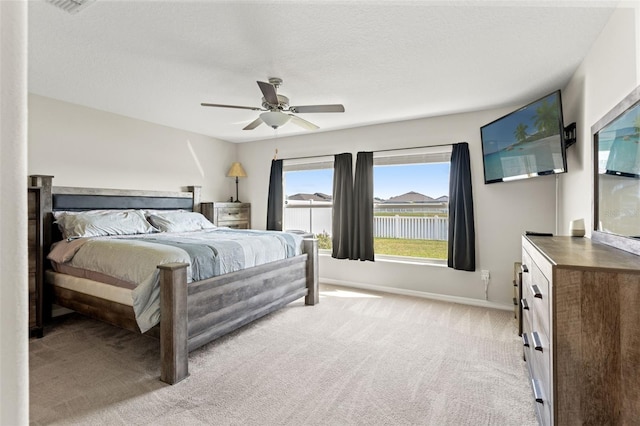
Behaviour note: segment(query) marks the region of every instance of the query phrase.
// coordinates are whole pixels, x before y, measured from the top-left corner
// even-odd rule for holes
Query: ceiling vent
[[[95,1],[96,0],[45,0],[49,3],[69,13],[70,14],[74,14],[82,10]]]

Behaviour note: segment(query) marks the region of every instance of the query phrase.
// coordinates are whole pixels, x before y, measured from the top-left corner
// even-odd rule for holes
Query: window
[[[374,152],[374,247],[376,258],[422,258],[442,262],[447,260],[449,179],[451,147],[432,147],[405,150]]]
[[[287,231],[296,230],[313,233],[319,241],[319,249],[324,250],[331,249],[332,218],[333,166],[333,156],[301,160],[284,160],[283,165],[284,199],[285,205],[283,219],[283,230]]]

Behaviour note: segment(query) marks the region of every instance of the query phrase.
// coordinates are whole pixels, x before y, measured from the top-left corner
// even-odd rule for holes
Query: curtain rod
[[[374,153],[383,152],[396,151],[416,149],[437,147],[452,146],[455,144],[453,142],[448,144],[441,144],[424,146],[401,148],[394,148],[378,150],[370,151]],[[336,154],[322,154],[324,155],[307,156],[297,157],[281,158],[281,160],[290,160],[309,159],[323,157],[332,156]],[[276,160],[278,151],[277,148],[275,151],[274,160]]]
[[[396,151],[407,150],[416,149],[427,148],[438,147],[451,146],[455,145],[452,143],[448,143],[450,144],[442,144],[423,146],[414,147],[402,148],[393,148],[380,150],[370,151],[374,153],[383,152]]]

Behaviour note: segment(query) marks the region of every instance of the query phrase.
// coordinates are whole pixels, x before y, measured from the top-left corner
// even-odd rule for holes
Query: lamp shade
[[[233,162],[227,174],[227,177],[247,177],[247,175],[241,164],[238,162]]]
[[[261,118],[263,122],[274,129],[276,129],[281,126],[285,124],[290,120],[290,116],[281,112],[271,111],[260,114],[260,118]]]

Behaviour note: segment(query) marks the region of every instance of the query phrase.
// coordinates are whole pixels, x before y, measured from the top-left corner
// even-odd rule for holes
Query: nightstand
[[[241,229],[249,229],[251,226],[251,203],[223,202],[204,202],[200,204],[202,214],[217,226]]]

